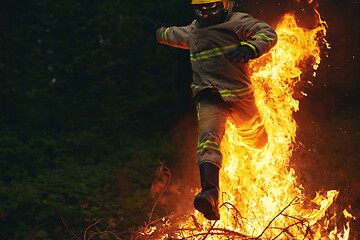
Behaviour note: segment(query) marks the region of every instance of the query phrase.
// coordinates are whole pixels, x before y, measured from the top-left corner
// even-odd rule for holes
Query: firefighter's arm
[[[163,27],[158,28],[156,34],[156,38],[158,42],[164,44],[179,48],[188,49],[189,49],[189,34],[191,26],[175,27],[177,26],[167,27],[163,26]]]
[[[154,38],[160,43],[166,44],[171,46],[186,49],[190,48],[189,47],[189,34],[191,26],[192,25],[181,27],[168,27],[163,23],[154,21],[154,20],[148,17],[143,17],[142,21],[143,23],[143,27],[145,34]]]
[[[277,40],[277,35],[274,29],[267,24],[254,18],[250,15],[246,14],[242,14],[240,17],[239,24],[236,30],[236,34],[240,37],[239,38],[245,40],[240,45],[248,45],[254,52],[254,58],[258,57],[267,52],[276,44]]]

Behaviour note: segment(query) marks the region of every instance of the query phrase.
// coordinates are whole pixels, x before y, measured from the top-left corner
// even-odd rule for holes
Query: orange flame
[[[231,202],[233,207],[222,208],[220,225],[234,227],[234,213],[241,214],[240,231],[247,236],[260,236],[271,239],[275,236],[285,239],[307,236],[311,239],[321,239],[325,237],[329,239],[348,239],[350,229],[348,224],[341,234],[336,228],[327,234],[327,226],[321,224],[327,210],[338,194],[336,190],[328,191],[325,196],[319,194],[311,201],[317,208],[306,207],[302,186],[297,184],[295,171],[289,167],[289,163],[296,134],[297,126],[292,113],[298,110],[299,102],[293,98],[295,85],[300,81],[302,73],[310,64],[315,71],[321,61],[319,41],[326,43],[325,38],[327,24],[319,17],[319,26],[311,30],[303,29],[297,25],[293,14],[286,14],[276,29],[279,40],[277,44],[270,52],[259,59],[252,62],[251,67],[253,71],[252,78],[257,104],[269,137],[269,143],[261,150],[250,148],[240,134],[243,130],[228,122],[225,136],[222,145],[222,151],[224,158],[224,167],[221,174],[220,187],[224,193],[223,201]]]

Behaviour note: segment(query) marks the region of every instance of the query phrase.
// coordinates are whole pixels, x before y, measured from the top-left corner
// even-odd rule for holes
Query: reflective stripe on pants
[[[264,127],[261,123],[261,119],[258,112],[253,96],[248,97],[238,101],[224,101],[219,93],[211,91],[203,90],[199,95],[197,99],[197,110],[199,126],[199,134],[197,152],[198,163],[199,165],[204,162],[209,162],[216,165],[221,168],[222,164],[222,155],[220,150],[220,146],[225,130],[225,124],[228,118],[231,118],[242,131],[242,136],[246,143],[256,148],[260,148],[264,146],[267,141],[267,135]]]

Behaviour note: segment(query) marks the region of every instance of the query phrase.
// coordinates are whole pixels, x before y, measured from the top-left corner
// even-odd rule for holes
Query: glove
[[[142,20],[144,33],[148,36],[152,36],[150,37],[156,38],[156,35],[157,29],[163,26],[165,26],[165,24],[157,22],[154,21],[154,20],[149,17],[143,17],[143,19]]]
[[[255,56],[255,54],[253,50],[250,46],[246,45],[239,45],[235,50],[229,51],[229,52],[225,54],[226,58],[230,61],[240,62],[241,61],[245,63],[248,63],[250,59],[254,58]]]

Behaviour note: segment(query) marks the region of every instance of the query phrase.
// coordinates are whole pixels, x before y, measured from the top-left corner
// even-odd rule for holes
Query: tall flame
[[[299,81],[302,71],[299,66],[301,62],[313,56],[317,65],[320,61],[320,52],[316,38],[317,33],[325,29],[321,26],[313,30],[307,31],[297,26],[294,15],[286,14],[276,30],[279,40],[276,46],[267,55],[252,63],[251,67],[253,71],[252,77],[257,105],[264,121],[269,140],[267,145],[261,150],[249,148],[239,134],[242,130],[228,122],[227,131],[222,146],[225,162],[225,167],[222,174],[221,189],[227,193],[235,193],[225,201],[236,202],[237,207],[243,218],[252,223],[245,225],[247,234],[258,235],[275,216],[294,199],[301,199],[302,194],[301,187],[296,185],[296,178],[294,170],[288,167],[289,160],[292,153],[292,147],[295,139],[297,126],[292,113],[298,110],[298,101],[293,98],[295,84]],[[298,206],[287,209],[290,216],[297,216]],[[276,225],[285,226],[288,219],[282,217]],[[332,193],[331,198],[323,200],[331,203],[336,193]],[[270,230],[268,234],[273,235],[280,230]],[[325,214],[320,213],[315,222]],[[294,221],[290,220],[290,224]]]
[[[297,125],[293,117],[293,112],[298,110],[299,102],[293,98],[295,85],[301,80],[303,70],[308,70],[309,66],[316,70],[321,60],[319,41],[326,41],[322,38],[326,35],[326,23],[319,18],[319,26],[309,31],[298,26],[294,14],[286,14],[276,29],[279,39],[277,44],[268,54],[257,60],[252,62],[251,67],[253,71],[252,78],[257,105],[262,116],[268,135],[269,140],[266,146],[261,150],[250,148],[246,143],[246,139],[242,139],[240,133],[244,130],[228,122],[225,137],[222,143],[222,150],[224,157],[224,166],[221,181],[221,190],[226,193],[223,200],[233,203],[236,210],[229,207],[223,210],[221,222],[226,226],[234,225],[234,211],[242,216],[236,220],[241,227],[241,232],[248,236],[261,236],[267,239],[276,236],[285,239],[296,237],[306,236],[312,239],[322,239],[326,236],[330,239],[347,239],[349,228],[345,228],[345,234],[326,233],[327,226],[320,224],[320,220],[324,218],[325,212],[338,194],[336,190],[328,191],[325,196],[319,194],[311,201],[318,207],[312,208],[306,206],[302,186],[297,184],[295,171],[289,167],[289,163],[296,135]]]
[[[224,167],[221,174],[220,186],[223,192],[223,201],[232,203],[232,205],[222,209],[221,216],[221,225],[228,226],[238,225],[239,230],[246,236],[260,236],[271,239],[275,236],[285,239],[307,236],[311,239],[323,239],[327,234],[329,239],[347,239],[349,228],[345,228],[344,234],[326,233],[327,226],[320,224],[320,220],[324,218],[325,212],[338,194],[336,190],[328,191],[325,196],[319,194],[311,202],[317,206],[316,208],[306,207],[306,198],[303,193],[302,186],[297,184],[295,171],[289,167],[289,163],[296,135],[297,125],[293,117],[293,112],[298,110],[299,102],[293,98],[295,85],[301,80],[302,71],[311,66],[315,71],[321,61],[319,41],[326,35],[326,23],[319,18],[319,26],[309,31],[298,26],[294,14],[286,14],[276,29],[279,39],[277,45],[267,54],[261,58],[252,62],[251,67],[253,71],[252,78],[256,101],[268,134],[269,141],[263,149],[252,149],[247,143],[247,139],[241,139],[241,132],[247,128],[238,127],[230,122],[227,123],[226,134],[222,143],[222,151],[224,158]]]
[[[348,239],[350,231],[349,222],[340,231],[333,222],[336,216],[326,218],[325,213],[338,194],[336,190],[329,191],[324,194],[317,193],[315,199],[308,200],[303,192],[303,187],[297,183],[295,172],[289,165],[296,136],[297,125],[292,114],[299,109],[299,102],[293,96],[295,92],[294,88],[301,79],[303,70],[316,70],[321,60],[321,45],[328,45],[325,39],[327,26],[315,8],[318,18],[318,26],[314,29],[309,30],[299,27],[296,22],[294,14],[286,14],[276,28],[278,39],[277,45],[268,53],[251,63],[252,77],[256,101],[258,107],[268,134],[269,141],[263,149],[255,149],[250,147],[249,140],[241,137],[241,132],[246,131],[247,126],[236,126],[229,120],[226,125],[226,131],[221,146],[221,150],[223,154],[223,168],[220,174],[221,203],[220,210],[221,220],[214,222],[207,221],[199,212],[193,213],[192,217],[177,223],[176,231],[171,234],[165,230],[161,231],[163,235],[155,239],[190,239],[296,239]],[[144,236],[151,236],[157,229],[152,226]],[[344,209],[344,215],[349,220],[355,218]],[[164,221],[167,226],[172,223]]]

